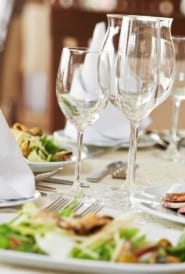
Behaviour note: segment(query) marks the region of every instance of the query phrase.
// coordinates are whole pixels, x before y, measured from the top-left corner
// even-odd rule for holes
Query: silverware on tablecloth
[[[126,179],[127,171],[127,165],[125,165],[115,170],[112,174],[112,178],[115,179]]]
[[[103,155],[112,151],[118,150],[118,149],[122,147],[123,143],[118,143],[113,146],[106,148],[108,147],[99,148],[91,147],[87,148],[86,146],[85,151],[86,156],[85,159],[97,157]],[[40,172],[42,173],[35,174],[35,180],[36,182],[45,181],[50,181],[46,179],[48,179],[53,176],[59,171],[63,169],[63,167],[60,167],[53,170],[45,172]],[[72,181],[64,180],[63,184],[64,183],[68,184],[72,184]],[[53,181],[53,179],[50,180]],[[67,181],[69,182],[66,182]]]
[[[87,177],[87,180],[90,182],[94,182],[92,183],[98,182],[106,176],[106,175],[111,174],[113,178],[125,178],[126,176],[127,163],[126,162],[118,161],[116,162],[114,162],[108,165],[104,168],[99,171],[92,174],[92,176]],[[44,182],[48,182],[57,184],[72,185],[73,183],[73,181],[68,179],[61,178],[60,176],[56,177],[48,177],[44,179]]]
[[[167,149],[167,148],[169,144],[169,140],[167,139],[165,134],[156,132],[156,131],[151,130],[147,130],[146,129],[145,134],[150,136],[156,143],[156,145],[160,146],[160,148]]]
[[[116,170],[127,165],[127,163],[126,162],[118,161],[117,162],[113,162],[104,167],[104,168],[92,173],[91,175],[87,177],[87,181],[91,182],[95,183],[93,182],[98,182],[104,178],[106,176],[113,173]]]
[[[52,177],[46,178],[45,177],[44,182],[49,182],[57,184],[72,185],[73,184],[73,180],[70,180],[62,178],[58,176],[59,177]]]
[[[64,168],[62,167],[58,167],[60,168],[57,168],[53,170],[49,171],[36,174],[35,175],[35,181],[37,182],[45,180],[45,179],[53,176],[58,172]]]
[[[80,201],[79,201],[73,210],[73,213],[78,216],[84,216],[90,213],[96,213],[100,211],[103,207],[103,205],[97,202],[87,203],[87,204]],[[66,194],[62,194],[58,197],[52,202],[49,205],[44,208],[44,210],[49,211],[58,211],[64,209],[68,207],[73,203],[73,199],[72,199],[68,197],[64,195]]]

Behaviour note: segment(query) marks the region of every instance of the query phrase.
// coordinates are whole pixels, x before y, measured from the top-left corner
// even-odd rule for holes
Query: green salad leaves
[[[50,136],[44,134],[37,136],[32,135],[29,133],[19,130],[13,128],[12,131],[18,145],[24,157],[28,160],[32,162],[41,162],[60,161],[64,161],[70,158],[72,154],[72,152],[68,149],[64,147],[60,147],[56,142],[54,138]]]

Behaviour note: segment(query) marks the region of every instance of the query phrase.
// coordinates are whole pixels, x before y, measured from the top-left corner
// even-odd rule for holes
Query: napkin
[[[125,117],[123,113],[110,103],[109,102],[105,110],[101,114],[99,119],[93,124],[86,129],[84,133],[84,144],[109,144],[114,143],[121,140],[128,140],[130,133],[130,123]],[[106,30],[106,26],[104,22],[96,23],[90,44],[90,48],[98,50],[101,48],[105,36]],[[85,66],[83,73],[84,74],[83,79],[88,79],[87,83],[90,83],[92,92],[92,94],[95,89],[91,69],[91,67],[93,60],[87,60]],[[76,140],[77,136],[76,130],[74,126],[67,120],[64,130],[64,135],[71,139]],[[73,85],[74,90],[80,92],[79,81],[77,78]],[[150,119],[146,119],[142,124],[143,129],[148,126],[150,122]]]
[[[2,112],[0,110],[0,136],[1,134],[0,143],[0,199],[12,199],[31,198],[35,191],[35,181],[34,176],[31,170],[27,164],[19,148],[16,143],[15,139],[4,117]]]

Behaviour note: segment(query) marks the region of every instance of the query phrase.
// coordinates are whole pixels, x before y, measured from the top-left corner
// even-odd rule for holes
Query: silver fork
[[[102,209],[103,205],[97,203],[93,203],[89,205],[86,205],[82,202],[78,202],[76,206],[73,211],[77,215],[81,217],[86,215],[89,213],[96,213],[100,211]],[[61,195],[54,201],[51,204],[44,208],[44,210],[49,211],[55,211],[55,212],[60,210],[63,209],[67,208],[73,201],[69,198],[62,195]]]
[[[76,212],[76,215],[80,217],[82,217],[90,213],[98,213],[103,207],[103,205],[101,204],[99,204],[95,202],[96,203],[93,203],[89,205],[84,208],[83,206],[82,209]]]
[[[57,211],[61,209],[62,209],[69,204],[70,204],[71,200],[68,198],[62,195],[61,195],[50,204],[44,208],[44,210],[49,211]]]

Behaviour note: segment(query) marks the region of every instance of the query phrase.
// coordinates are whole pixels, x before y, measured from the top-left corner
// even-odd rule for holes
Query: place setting
[[[4,214],[1,208],[18,207],[11,218],[0,224],[0,239],[2,234],[5,240],[0,242],[0,262],[14,265],[31,267],[75,273],[113,273],[117,274],[126,273],[134,274],[139,273],[181,273],[185,271],[185,244],[184,240],[185,208],[185,192],[183,178],[180,184],[178,179],[173,184],[163,183],[160,177],[168,180],[168,170],[161,171],[163,165],[169,169],[169,161],[163,157],[168,154],[171,143],[165,140],[160,132],[149,130],[151,112],[164,102],[170,94],[175,78],[175,54],[171,32],[172,19],[160,17],[108,14],[108,27],[106,33],[102,23],[99,29],[95,28],[90,47],[64,47],[61,52],[56,81],[56,99],[61,111],[66,119],[65,129],[55,131],[52,135],[44,134],[40,128],[31,128],[16,122],[10,129],[1,111],[0,115],[0,131],[2,135],[0,146],[1,152],[0,177],[0,214]],[[150,161],[155,159],[161,167],[159,171]],[[150,184],[150,179],[154,180],[159,175],[158,183]],[[161,159],[152,153],[158,149]],[[148,174],[152,175],[152,170],[156,177],[148,178]],[[74,175],[69,168],[72,164],[74,168]],[[40,206],[40,199],[44,200],[44,205]],[[163,146],[160,150],[155,144]],[[179,164],[179,168],[183,174],[183,169]],[[145,172],[149,166],[149,173]]]

